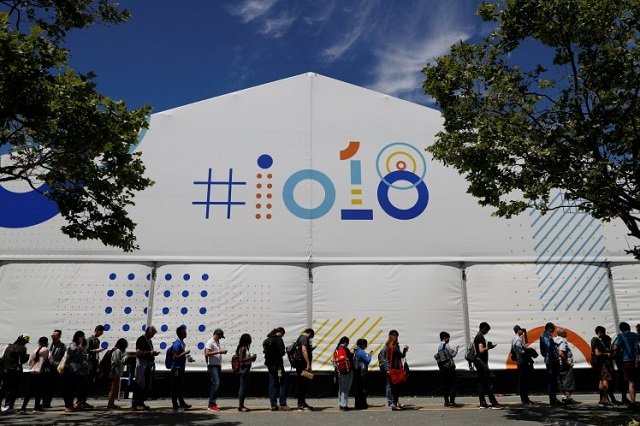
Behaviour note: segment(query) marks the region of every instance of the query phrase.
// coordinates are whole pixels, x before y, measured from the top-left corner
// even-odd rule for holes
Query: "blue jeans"
[[[348,407],[348,398],[350,389],[352,384],[353,376],[353,371],[349,371],[349,373],[345,374],[338,374],[339,396],[338,394],[339,404],[340,407]]]
[[[239,373],[239,389],[238,391],[239,407],[244,407],[245,395],[246,391],[249,377],[250,365],[241,365]]]
[[[208,406],[216,405],[217,400],[218,392],[221,382],[221,365],[208,365],[207,367],[209,378],[210,384],[209,399]]]
[[[287,374],[283,367],[270,368],[268,369],[269,375],[269,394],[271,407],[277,407],[279,402],[280,406],[287,406]]]
[[[391,406],[394,405],[394,396],[392,391],[390,379],[388,374],[385,374],[386,379],[386,383],[385,394],[387,402],[387,406]]]
[[[547,370],[548,390],[549,401],[551,405],[552,404],[556,403],[557,399],[558,377],[559,373],[559,363],[555,360],[545,360]]]

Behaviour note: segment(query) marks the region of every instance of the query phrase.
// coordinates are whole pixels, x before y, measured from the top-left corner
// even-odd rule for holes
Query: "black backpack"
[[[299,337],[297,340],[286,348],[286,353],[289,361],[292,367],[296,367],[300,364],[303,359],[301,352],[301,349],[299,343]]]
[[[109,378],[109,374],[111,370],[112,358],[113,352],[116,348],[112,348],[105,352],[105,353],[98,365],[97,374],[97,378],[100,380]]]

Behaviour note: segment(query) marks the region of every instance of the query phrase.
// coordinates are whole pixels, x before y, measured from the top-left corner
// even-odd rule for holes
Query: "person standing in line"
[[[222,355],[226,354],[227,350],[222,347],[220,340],[225,338],[223,330],[219,328],[214,330],[212,338],[208,340],[205,346],[205,358],[207,362],[207,368],[210,385],[208,406],[208,410],[216,412],[221,411],[220,407],[217,404],[217,399],[218,393],[221,383],[221,373]]]
[[[172,345],[173,357],[173,361],[171,369],[172,384],[171,393],[173,410],[188,409],[192,407],[191,405],[186,403],[184,399],[184,378],[187,360],[190,350],[187,350],[184,340],[187,336],[187,331],[186,326],[182,325],[176,329],[177,340]]]
[[[123,372],[125,355],[128,344],[127,340],[123,338],[119,338],[115,345],[111,357],[111,367],[109,373],[109,377],[111,380],[111,385],[109,393],[107,409],[119,409],[119,406],[115,405],[115,401],[118,397],[120,389],[121,378]]]
[[[390,372],[393,369],[403,369],[403,364],[402,359],[405,358],[409,347],[406,345],[400,350],[398,338],[400,334],[395,330],[391,330],[389,333],[388,339],[385,346],[387,384],[390,389],[392,397],[392,402],[390,406],[391,410],[395,411],[398,410],[402,410],[404,407],[400,404],[399,400],[401,384],[397,384],[391,383]]]
[[[26,347],[30,340],[29,335],[23,334],[18,337],[13,344],[9,344],[3,352],[2,359],[2,365],[0,365],[0,369],[2,377],[2,384],[0,388],[0,407],[4,398],[5,406],[1,411],[6,412],[14,409],[14,406],[20,384],[20,380],[23,369],[22,365],[27,362],[28,358]]]
[[[86,341],[84,332],[79,330],[74,333],[72,340],[67,349],[62,377],[63,383],[63,397],[65,406],[64,412],[71,412],[81,409],[81,399],[84,394],[86,387],[86,383],[89,372],[86,349]],[[78,398],[74,405],[74,397]]]
[[[498,402],[494,394],[490,376],[490,371],[488,361],[489,351],[497,346],[490,342],[486,342],[485,335],[490,331],[490,325],[486,322],[481,322],[479,326],[479,331],[474,340],[475,351],[477,355],[474,361],[474,365],[477,372],[479,384],[478,388],[480,405],[479,407],[482,409],[490,408],[496,410],[501,410],[505,407]],[[484,396],[487,395],[491,404],[489,407]]]
[[[533,370],[533,361],[526,351],[526,345],[528,342],[528,338],[526,330],[517,325],[513,327],[515,335],[512,341],[511,351],[516,355],[516,359],[518,375],[518,387],[522,404],[529,405],[534,405],[535,403],[530,400],[528,391],[530,380]]]
[[[49,350],[51,361],[51,368],[44,372],[42,376],[42,386],[41,390],[42,398],[42,407],[46,409],[51,408],[51,404],[53,393],[58,386],[60,381],[60,373],[58,373],[58,367],[67,349],[65,344],[61,341],[62,331],[56,328],[51,335],[52,341]]]
[[[41,404],[42,371],[46,368],[50,368],[50,360],[48,347],[48,341],[47,337],[41,337],[38,341],[38,346],[34,352],[30,355],[28,363],[29,369],[26,375],[27,377],[27,390],[22,403],[21,410],[24,414],[31,397],[35,395],[34,412],[44,411]]]
[[[450,333],[443,331],[439,335],[440,339],[435,356],[443,383],[444,403],[445,407],[457,408],[462,406],[455,402],[456,395],[457,379],[456,367],[454,359],[457,356],[459,347],[457,346],[453,349],[449,346],[450,338]]]
[[[285,335],[285,329],[281,327],[277,327],[270,332],[263,343],[263,349],[265,360],[265,365],[268,369],[269,381],[269,394],[271,411],[287,411],[290,409],[287,405],[287,374],[284,368],[283,356],[286,354],[286,348],[282,337]]]
[[[367,384],[368,370],[372,357],[372,352],[367,353],[368,341],[365,339],[358,339],[354,353],[354,372],[355,402],[354,407],[359,410],[368,409],[369,406],[367,402]]]
[[[606,333],[606,329],[602,326],[595,327],[595,335],[591,340],[590,344],[591,348],[591,363],[598,381],[599,399],[598,405],[602,407],[612,406],[613,402],[609,399],[612,394],[611,389],[612,374],[610,353],[604,340]]]
[[[575,391],[575,377],[573,368],[574,360],[572,352],[567,340],[567,334],[565,328],[558,328],[557,332],[557,336],[554,340],[558,348],[558,353],[560,358],[559,381],[559,387],[564,395],[561,402],[565,405],[578,404],[572,397],[572,392]]]
[[[637,333],[631,332],[630,325],[626,322],[620,322],[619,327],[620,332],[613,343],[613,348],[614,352],[621,352],[623,364],[623,372],[625,380],[628,381],[629,405],[630,408],[635,408],[636,396],[636,383],[638,376],[638,368],[636,365],[638,353],[639,338]]]
[[[96,381],[99,362],[99,354],[105,350],[100,347],[100,338],[104,332],[104,326],[100,324],[95,327],[93,335],[87,339],[87,351],[89,370],[86,391],[80,402],[81,408],[86,409],[95,408],[91,405],[86,401],[89,390],[89,387],[93,385]]]
[[[296,343],[299,354],[299,361],[295,367],[298,378],[298,411],[309,411],[313,409],[306,401],[306,396],[310,380],[302,376],[303,371],[311,373],[312,371],[312,352],[313,348],[311,338],[312,340],[315,334],[314,329],[308,328],[299,336]]]
[[[155,362],[155,358],[160,352],[154,350],[152,339],[157,334],[157,330],[153,325],[145,329],[145,333],[136,340],[136,353],[135,384],[132,399],[132,410],[150,410],[149,406],[145,404],[150,388],[153,372]]]
[[[557,398],[558,380],[560,364],[558,349],[554,341],[553,333],[555,330],[555,326],[552,322],[548,322],[545,326],[545,330],[540,337],[540,350],[544,360],[547,371],[548,392],[549,404],[553,407],[562,406],[562,404]]]
[[[241,337],[238,345],[236,351],[240,368],[239,369],[239,380],[238,401],[239,399],[238,411],[244,412],[252,411],[244,405],[246,392],[248,385],[249,374],[252,363],[257,359],[256,355],[250,353],[250,346],[252,342],[251,336],[245,333]]]
[[[627,397],[628,387],[628,382],[624,379],[622,355],[621,352],[614,352],[612,347],[613,341],[609,335],[605,334],[602,340],[610,355],[611,361],[611,369],[613,380],[609,388],[609,400],[616,405],[628,405],[630,401]],[[616,383],[621,396],[621,400],[617,401],[614,394],[615,393]]]
[[[339,341],[334,353],[334,367],[336,371],[338,383],[338,397],[339,407],[341,411],[348,411],[348,398],[353,380],[353,355],[349,348],[349,339],[347,336],[343,336]],[[340,356],[345,355],[347,359],[336,361],[336,353]]]

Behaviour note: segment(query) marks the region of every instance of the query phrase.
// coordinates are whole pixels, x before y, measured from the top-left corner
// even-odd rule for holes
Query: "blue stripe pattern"
[[[605,251],[600,222],[589,215],[579,211],[573,206],[565,207],[571,203],[564,198],[563,194],[559,192],[551,200],[549,206],[558,208],[543,216],[537,209],[530,210],[537,269],[539,296],[543,311],[589,311],[610,309],[610,299],[607,291],[608,287],[607,270],[604,266],[604,261],[600,257]]]

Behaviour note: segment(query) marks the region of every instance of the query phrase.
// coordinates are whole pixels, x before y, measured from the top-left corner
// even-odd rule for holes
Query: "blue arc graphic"
[[[16,193],[8,190],[0,186],[0,227],[7,228],[22,228],[34,226],[44,222],[50,219],[59,213],[59,210],[56,202],[51,200],[42,194],[48,190],[48,185],[39,186],[38,191],[33,191],[22,193]]]

